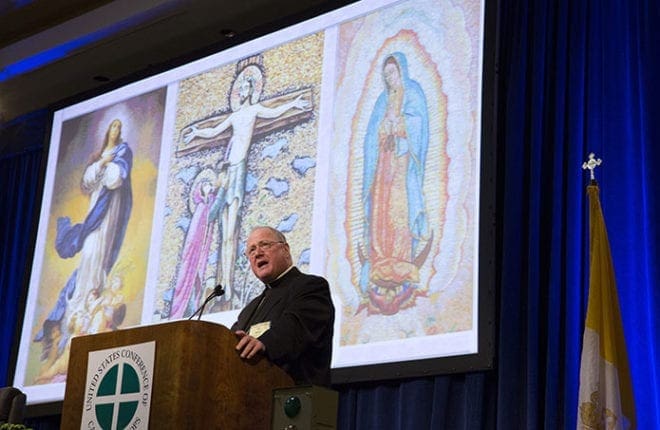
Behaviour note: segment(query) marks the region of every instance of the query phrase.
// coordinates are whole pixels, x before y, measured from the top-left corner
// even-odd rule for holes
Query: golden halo
[[[249,79],[252,81],[254,90],[250,100],[252,104],[256,104],[259,100],[263,90],[264,80],[264,74],[260,67],[254,64],[250,64],[243,68],[237,75],[232,84],[230,95],[230,106],[233,112],[234,111],[238,110],[240,106],[240,97],[239,92],[241,85],[245,80]]]

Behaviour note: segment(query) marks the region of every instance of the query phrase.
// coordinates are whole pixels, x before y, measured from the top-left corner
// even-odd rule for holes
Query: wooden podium
[[[277,388],[294,386],[293,380],[281,369],[263,358],[249,362],[240,358],[235,350],[236,336],[224,326],[204,321],[179,321],[78,337],[72,339],[61,422],[61,429],[80,429],[85,398],[88,357],[89,352],[155,341],[155,355],[149,419],[149,427],[156,429],[251,429],[270,429],[272,401],[272,391]]]

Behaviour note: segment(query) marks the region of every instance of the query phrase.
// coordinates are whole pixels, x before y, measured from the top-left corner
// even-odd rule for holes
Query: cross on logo
[[[114,365],[102,379],[99,388],[96,399],[95,406],[96,417],[100,427],[104,430],[122,429],[128,426],[133,418],[137,409],[140,398],[140,383],[138,375],[134,368],[128,363]]]

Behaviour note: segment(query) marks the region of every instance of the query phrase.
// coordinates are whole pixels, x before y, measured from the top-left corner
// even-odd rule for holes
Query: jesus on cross
[[[221,226],[220,263],[218,269],[221,273],[221,284],[227,288],[226,300],[231,301],[231,281],[233,277],[238,240],[239,222],[239,213],[244,199],[247,170],[247,158],[250,147],[255,135],[262,135],[281,127],[301,120],[301,116],[294,112],[311,113],[311,102],[305,98],[310,96],[311,90],[303,90],[270,99],[268,104],[259,101],[263,87],[263,73],[258,65],[248,59],[247,65],[238,64],[238,72],[232,84],[230,95],[230,104],[232,112],[217,119],[215,124],[211,121],[202,121],[188,126],[182,130],[182,139],[185,146],[196,140],[203,140],[198,146],[206,147],[218,145],[223,135],[231,128],[232,132],[229,138],[218,176],[218,191],[216,201],[211,209],[210,220],[219,219]],[[207,139],[216,139],[215,144],[209,144]],[[278,117],[283,120],[277,122]]]

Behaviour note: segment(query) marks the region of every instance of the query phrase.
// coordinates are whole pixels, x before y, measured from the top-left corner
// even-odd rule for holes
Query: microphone
[[[222,296],[225,292],[221,284],[215,285],[215,287],[213,292],[207,297],[203,303],[187,320],[191,320],[196,314],[199,314],[197,319],[200,320],[203,313],[205,307],[209,301],[216,297]]]

